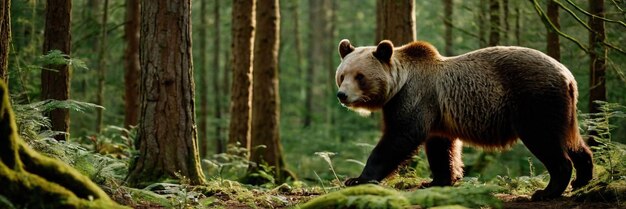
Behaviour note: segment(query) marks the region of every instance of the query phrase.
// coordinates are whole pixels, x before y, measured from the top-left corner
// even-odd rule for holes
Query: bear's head
[[[389,40],[382,41],[375,47],[359,47],[355,48],[346,38],[339,43],[338,51],[342,60],[336,72],[336,81],[338,88],[337,97],[342,105],[363,114],[368,114],[369,112],[381,109],[390,97],[390,85],[393,83],[390,71],[394,46]]]

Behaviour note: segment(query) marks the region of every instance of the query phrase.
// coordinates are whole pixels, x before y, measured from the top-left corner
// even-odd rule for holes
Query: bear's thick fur
[[[508,147],[520,139],[526,146],[546,167],[551,177],[548,187],[533,194],[533,200],[547,199],[560,196],[569,184],[573,166],[576,170],[576,179],[571,185],[576,188],[586,185],[592,177],[592,153],[579,135],[576,113],[576,106],[578,93],[576,81],[570,71],[562,64],[537,50],[520,47],[489,47],[453,57],[442,57],[432,45],[425,42],[414,42],[395,49],[391,41],[382,41],[376,46],[354,48],[347,39],[339,43],[339,53],[342,59],[336,73],[336,81],[339,88],[337,97],[344,106],[359,112],[368,112],[382,109],[384,122],[382,137],[370,155],[363,171],[359,177],[349,179],[344,183],[348,186],[381,181],[413,154],[420,145],[424,145],[434,180],[424,186],[440,186],[451,185],[462,176],[461,146],[462,142],[488,149],[499,149]]]

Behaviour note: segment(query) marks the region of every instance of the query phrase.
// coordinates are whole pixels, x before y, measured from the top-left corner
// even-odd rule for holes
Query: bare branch
[[[581,42],[576,39],[564,33],[560,30],[551,22],[547,16],[543,11],[543,10],[537,1],[538,0],[530,0],[534,5],[535,10],[548,29],[549,30],[553,30],[561,36],[573,42],[578,45],[581,49],[587,53],[589,53],[589,51]],[[589,26],[583,23],[588,30]]]
[[[625,27],[626,27],[626,23],[625,23],[622,21],[609,19],[604,17],[602,17],[592,14],[585,10],[580,7],[574,3],[570,0],[566,0],[568,3],[574,7],[579,11],[585,14],[594,18],[597,18],[606,21],[606,22],[617,23],[622,26]],[[556,2],[558,2],[557,0]],[[619,7],[618,8],[619,10]]]

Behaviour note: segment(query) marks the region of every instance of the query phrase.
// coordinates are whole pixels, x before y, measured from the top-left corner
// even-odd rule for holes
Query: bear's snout
[[[342,102],[345,102],[348,97],[348,95],[341,91],[340,90],[337,94],[337,98]]]

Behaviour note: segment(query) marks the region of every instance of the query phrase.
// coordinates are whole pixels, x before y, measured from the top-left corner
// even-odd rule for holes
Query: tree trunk
[[[10,46],[11,34],[11,28],[10,9],[11,1],[5,0],[0,5],[0,80],[1,80],[8,84],[8,58]]]
[[[326,124],[331,127],[334,127],[336,104],[337,99],[335,94],[331,93],[329,94],[325,92],[335,92],[336,90],[335,73],[338,63],[336,63],[337,59],[337,55],[334,53],[326,53],[327,66],[326,81],[328,90],[324,91],[323,96],[321,97],[326,97],[328,102],[325,103],[327,116],[326,120]],[[336,47],[337,34],[336,36],[337,26],[337,17],[338,1],[326,0],[325,2],[328,8],[327,26],[328,30],[327,32],[326,49],[325,51],[330,52],[335,51],[337,46]],[[330,136],[332,129],[327,128],[328,136]]]
[[[604,0],[589,0],[589,13],[601,18],[594,18],[596,17],[590,15],[588,24],[592,30],[589,35],[590,74],[590,84],[589,109],[590,113],[597,113],[601,112],[598,104],[594,103],[594,101],[606,101],[606,91],[605,74],[606,68],[607,48],[602,44],[605,40],[605,22],[601,19],[599,19],[605,17]]]
[[[107,44],[107,30],[108,8],[108,0],[104,0],[103,9],[103,13],[101,21],[101,34],[99,47],[98,62],[98,82],[97,97],[96,104],[104,106],[105,83],[106,79],[106,57],[105,59]],[[98,107],[96,118],[96,127],[95,129],[97,134],[101,133],[103,126],[103,109]]]
[[[207,122],[209,113],[208,112],[208,98],[209,94],[208,87],[208,76],[207,53],[208,55],[207,47],[207,43],[208,35],[207,37],[208,20],[207,22],[208,16],[207,8],[208,1],[201,1],[200,13],[199,42],[200,51],[199,68],[199,72],[200,82],[198,86],[198,91],[200,99],[200,105],[198,113],[198,139],[200,147],[199,150],[201,160],[207,156],[209,140],[208,129],[208,124]],[[216,21],[214,24],[218,24]]]
[[[71,36],[70,32],[71,8],[71,0],[47,0],[44,36],[43,53],[45,54],[52,50],[60,50],[63,54],[70,55]],[[42,70],[41,77],[41,94],[42,100],[52,99],[57,100],[68,100],[70,94],[69,67],[66,63],[61,65],[45,66],[46,69]],[[47,115],[51,121],[53,131],[58,131],[66,133],[57,135],[54,138],[58,140],[65,140],[69,138],[69,123],[70,121],[68,108],[51,110]]]
[[[500,41],[501,20],[500,19],[500,4],[499,0],[490,0],[489,8],[490,16],[490,27],[489,42],[489,46],[495,46],[499,45]]]
[[[558,61],[560,61],[561,56],[560,53],[560,49],[559,36],[557,32],[553,29],[551,27],[547,27],[547,54]],[[559,7],[555,0],[549,0],[547,7],[547,14],[550,21],[557,29],[560,29],[559,12]]]
[[[502,4],[503,16],[502,20],[503,22],[503,29],[501,32],[501,43],[508,44],[509,42],[509,34],[510,28],[509,19],[510,11],[509,0],[502,0]]]
[[[519,6],[516,6],[515,11],[516,16],[515,17],[515,27],[514,31],[515,35],[516,45],[520,46],[521,44],[521,32],[520,28],[521,24],[521,10]]]
[[[453,25],[453,0],[443,0],[444,6],[444,21],[445,29],[444,36],[445,46],[444,51],[446,56],[451,56],[454,54],[453,51],[453,39],[452,35]]]
[[[233,79],[232,83],[231,98],[229,136],[229,144],[238,144],[250,150],[250,129],[251,119],[252,83],[252,74],[253,46],[255,22],[254,20],[256,0],[234,0],[232,11],[232,49],[231,54]]]
[[[221,134],[222,130],[221,126],[222,114],[222,106],[221,108],[222,101],[220,79],[220,42],[220,23],[221,23],[220,19],[219,0],[214,0],[214,27],[215,31],[214,42],[213,47],[214,45],[213,72],[213,85],[214,93],[213,91],[214,99],[214,116],[217,122],[214,124],[215,128],[215,132],[216,152],[221,153],[225,152],[226,147],[224,146]]]
[[[256,165],[250,167],[250,173],[254,173],[260,169],[260,165],[264,164],[271,166],[278,182],[284,182],[287,177],[285,167],[279,133],[280,111],[278,68],[279,27],[280,23],[279,6],[278,0],[259,0],[257,6],[256,20],[258,24],[254,45],[253,77],[253,95],[252,112],[251,135],[251,153],[250,158]],[[248,182],[257,184],[262,183],[260,179],[256,179]]]
[[[32,150],[28,146],[18,135],[14,117],[9,100],[9,93],[3,81],[0,81],[0,132],[0,185],[4,185],[0,192],[0,196],[6,198],[17,208],[124,208],[110,199],[107,194],[103,191],[87,177],[81,174],[73,168],[60,161],[42,155]]]
[[[125,90],[125,118],[124,127],[128,129],[132,126],[138,125],[139,107],[139,96],[140,62],[139,58],[140,38],[139,30],[140,28],[140,0],[128,0],[126,3],[126,21],[124,35],[126,43],[126,48],[124,54],[125,76],[124,74]]]
[[[380,36],[378,41],[385,40],[389,40],[398,46],[414,41],[416,36],[415,15],[415,9],[414,0],[378,0],[377,5],[377,22],[382,25],[378,26],[379,30]]]
[[[192,184],[197,185],[205,182],[199,163],[197,136],[195,125],[194,88],[191,47],[190,0],[144,0],[141,4],[141,39],[140,60],[142,68],[141,85],[141,109],[136,148],[139,152],[139,156],[132,162],[127,180],[129,184],[138,187],[167,178],[177,178],[185,177]]]
[[[314,98],[315,98],[313,89],[316,84],[316,72],[319,72],[324,66],[324,51],[323,44],[327,38],[325,33],[323,33],[325,24],[324,19],[323,21],[325,11],[322,8],[323,2],[318,0],[309,0],[309,20],[310,28],[308,36],[311,44],[309,45],[308,54],[308,59],[307,70],[305,76],[305,101],[303,113],[303,127],[309,127],[313,121],[313,116],[317,112],[314,108]]]
[[[487,0],[480,0],[478,4],[479,9],[478,10],[477,21],[476,21],[478,25],[478,35],[479,47],[482,48],[487,46],[487,43],[485,38],[486,28],[486,19],[485,14],[486,16],[485,1]]]

